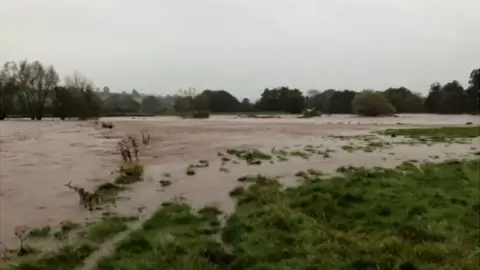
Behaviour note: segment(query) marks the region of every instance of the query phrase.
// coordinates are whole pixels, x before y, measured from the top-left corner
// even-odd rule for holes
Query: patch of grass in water
[[[237,187],[230,191],[229,194],[232,197],[237,197],[242,195],[246,192],[244,187],[238,186],[240,187]]]
[[[413,138],[417,140],[427,141],[442,142],[462,142],[458,139],[468,139],[475,138],[480,136],[480,126],[470,126],[466,127],[464,126],[462,127],[452,127],[430,128],[401,129],[389,129],[381,132],[381,134],[393,136],[403,136]]]
[[[284,150],[287,148],[283,149],[278,149],[278,150],[274,148],[271,151],[271,153],[278,156],[282,156],[283,157],[288,156],[288,151]]]
[[[223,167],[220,167],[219,170],[221,172],[227,173],[230,172],[227,168]]]
[[[159,183],[160,183],[162,187],[166,187],[171,185],[173,183],[169,180],[167,180],[163,179],[165,180],[160,180]]]
[[[227,149],[227,154],[235,156],[241,160],[245,160],[249,165],[260,165],[262,162],[262,160],[271,160],[272,156],[257,149]]]
[[[267,181],[271,179],[272,178],[261,175],[245,175],[247,176],[243,176],[237,179],[239,182],[250,183],[260,182]]]
[[[51,231],[51,227],[47,226],[44,226],[46,227],[32,229],[29,233],[28,232],[27,238],[44,238],[49,236]]]
[[[144,169],[142,165],[138,164],[133,164],[129,165],[123,165],[120,169],[120,175],[116,178],[115,183],[116,184],[132,184],[141,181],[143,181],[143,177]]]
[[[195,175],[196,173],[195,169],[193,167],[189,166],[186,170],[186,175],[191,176]]]
[[[126,187],[116,184],[108,182],[98,186],[96,189],[96,191],[100,198],[100,203],[115,203],[117,199],[118,193],[125,190],[127,188]],[[119,179],[118,177],[117,180]]]
[[[206,160],[199,160],[198,163],[189,165],[190,168],[205,168],[209,166],[209,162]]]
[[[348,152],[352,153],[353,151],[358,150],[357,147],[353,146],[355,145],[348,144],[350,145],[345,145],[341,146],[341,149]]]
[[[296,151],[292,151],[289,153],[291,156],[295,156],[300,157],[304,159],[309,159],[311,155],[311,153],[309,152],[302,151],[298,150],[294,150]]]

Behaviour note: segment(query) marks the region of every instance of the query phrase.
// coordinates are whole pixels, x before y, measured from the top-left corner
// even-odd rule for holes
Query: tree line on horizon
[[[199,93],[193,88],[181,90],[175,94],[163,96],[159,95],[143,94],[134,89],[130,92],[117,93],[110,91],[109,87],[95,88],[93,82],[79,72],[75,72],[70,76],[66,76],[62,84],[59,75],[53,66],[46,66],[38,61],[29,62],[25,60],[17,62],[6,62],[0,72],[0,119],[11,117],[27,117],[31,119],[41,120],[44,116],[64,118],[92,119],[102,116],[141,116],[171,114],[180,114],[186,110],[207,111],[213,113],[252,113],[259,112],[299,114],[308,109],[327,114],[356,114],[366,116],[390,115],[397,113],[469,114],[478,114],[480,110],[480,69],[473,70],[469,75],[469,85],[465,88],[456,80],[443,84],[436,82],[431,85],[427,97],[403,87],[389,88],[383,91],[367,90],[360,91],[328,89],[324,91],[310,90],[305,94],[298,89],[285,86],[265,89],[258,100],[253,102],[246,98],[239,100],[226,90],[205,90]]]

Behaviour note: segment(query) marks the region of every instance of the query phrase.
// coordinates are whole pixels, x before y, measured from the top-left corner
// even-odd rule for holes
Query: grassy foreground
[[[245,189],[237,188],[232,194],[237,200],[236,211],[228,219],[224,227],[220,227],[219,212],[215,207],[207,207],[196,213],[186,204],[180,201],[166,204],[147,221],[140,230],[134,232],[121,242],[112,255],[101,260],[97,266],[98,270],[117,269],[139,270],[144,269],[320,269],[477,269],[480,262],[480,184],[479,175],[480,159],[418,165],[406,163],[394,169],[339,168],[343,176],[324,178],[320,174],[301,173],[301,185],[293,188],[284,188],[274,179],[259,177]]]
[[[50,252],[38,250],[30,246],[26,249],[31,253],[22,257],[14,258],[10,265],[9,269],[24,270],[61,270],[72,269],[83,264],[83,261],[95,251],[97,250],[98,246],[111,237],[127,229],[127,223],[137,219],[134,217],[113,216],[104,216],[101,221],[84,227],[77,224],[70,223],[68,227],[63,227],[54,233],[49,230],[43,229],[41,235],[37,229],[34,234],[30,233],[30,237],[53,238],[60,241],[58,250],[54,250]]]

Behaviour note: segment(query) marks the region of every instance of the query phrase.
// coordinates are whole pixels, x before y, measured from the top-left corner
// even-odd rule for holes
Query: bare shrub
[[[132,162],[132,158],[129,145],[127,140],[125,139],[121,139],[117,144],[117,149],[119,152],[121,157],[124,162]]]
[[[144,130],[142,132],[141,130],[142,142],[144,145],[148,145],[150,143],[151,137],[150,133],[148,131]]]
[[[26,251],[23,245],[29,230],[29,227],[27,226],[16,226],[14,229],[14,233],[16,237],[20,240],[20,250],[18,251],[18,255],[22,256],[23,255],[27,252]]]
[[[121,157],[124,162],[132,162],[132,156],[136,158],[135,159],[137,162],[139,159],[139,145],[135,137],[133,136],[127,136],[129,137],[120,140],[117,144],[117,150],[118,150]]]
[[[128,140],[130,143],[130,148],[133,152],[134,156],[137,162],[138,160],[138,155],[139,151],[138,144],[135,137],[134,136],[130,136],[129,135]],[[130,162],[131,160],[131,154],[130,156]],[[143,136],[142,139],[143,141]]]

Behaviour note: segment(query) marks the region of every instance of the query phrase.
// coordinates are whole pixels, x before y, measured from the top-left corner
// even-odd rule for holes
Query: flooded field
[[[248,119],[231,116],[215,116],[206,120],[181,119],[173,117],[143,118],[108,118],[116,126],[112,129],[103,129],[91,122],[46,120],[40,122],[16,120],[0,122],[0,243],[10,248],[18,247],[19,242],[14,233],[16,227],[21,226],[36,228],[48,226],[57,227],[64,221],[81,222],[98,219],[106,210],[125,215],[135,215],[141,212],[146,217],[164,202],[181,196],[195,207],[213,204],[228,214],[234,210],[234,203],[228,193],[238,185],[238,179],[246,175],[271,175],[280,177],[280,181],[287,185],[295,185],[297,172],[314,168],[325,173],[334,173],[339,166],[382,166],[393,167],[405,161],[438,161],[450,158],[467,157],[480,148],[480,139],[457,142],[440,142],[428,144],[418,144],[399,136],[395,137],[376,135],[376,131],[391,128],[462,125],[469,123],[480,126],[480,116],[403,115],[395,118],[361,118],[349,116],[327,116],[309,119],[297,119],[293,117],[274,119]],[[140,131],[146,131],[152,136],[150,144],[140,147],[139,162],[145,166],[144,181],[133,184],[130,190],[126,190],[114,206],[108,206],[102,210],[91,212],[79,206],[76,194],[65,186],[68,182],[92,191],[96,186],[113,179],[117,169],[122,162],[115,144],[126,135],[140,136]],[[228,149],[257,149],[271,156],[258,164],[248,164],[242,160],[233,162],[231,158],[226,158]],[[191,176],[186,173],[189,165],[197,164],[202,159],[209,165],[197,167]]]

